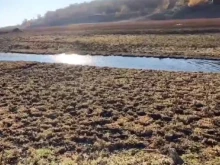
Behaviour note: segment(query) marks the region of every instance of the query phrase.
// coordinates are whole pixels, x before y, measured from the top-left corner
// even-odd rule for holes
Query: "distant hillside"
[[[71,5],[65,8],[47,12],[43,17],[39,16],[37,19],[29,20],[24,20],[21,26],[28,27],[33,27],[56,26],[83,23],[92,23],[107,22],[127,20],[157,20],[180,19],[203,18],[220,18],[220,9],[219,0],[95,0],[89,3],[75,4]]]
[[[220,6],[217,2],[216,4],[211,1],[207,1],[203,3],[198,3],[191,6],[190,5],[186,5],[182,0],[182,2],[177,0],[175,6],[169,9],[165,10],[161,10],[160,12],[153,14],[149,16],[145,16],[144,19],[160,20],[167,19],[187,19],[206,18],[220,18]],[[190,3],[188,4],[192,4],[194,3]]]

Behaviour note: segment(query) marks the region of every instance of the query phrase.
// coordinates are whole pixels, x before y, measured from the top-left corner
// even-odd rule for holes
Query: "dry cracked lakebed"
[[[26,63],[20,62],[11,63],[0,62],[0,160],[2,164],[57,164],[61,162],[65,164],[144,164],[171,164],[167,152],[170,147],[174,148],[183,159],[190,164],[220,164],[220,74],[186,73],[151,71],[87,67],[56,64]]]

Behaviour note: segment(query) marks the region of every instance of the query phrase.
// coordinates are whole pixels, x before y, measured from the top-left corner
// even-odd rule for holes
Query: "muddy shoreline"
[[[83,55],[90,54],[88,55],[116,56],[143,57],[173,58],[191,59],[195,59],[220,60],[220,47],[218,42],[220,39],[220,33],[212,34],[179,34],[169,35],[145,34],[141,35],[131,34],[122,35],[106,34],[81,34],[71,33],[71,31],[63,32],[60,31],[55,33],[49,32],[25,32],[16,34],[12,34],[0,35],[0,52],[20,53],[35,54],[49,54],[74,53]]]
[[[112,154],[123,154],[122,150],[137,155],[148,150],[153,151],[154,157],[166,161],[170,158],[161,156],[167,154],[167,150],[172,146],[188,162],[212,164],[219,163],[220,139],[219,123],[220,119],[219,107],[220,103],[220,74],[188,73],[118,69],[76,66],[56,64],[14,62],[0,62],[0,132],[1,136],[0,145],[0,153],[10,153],[2,159],[6,162],[26,161],[30,158],[42,159],[46,161],[52,160],[58,163],[58,159],[69,158],[73,164],[76,160],[86,161],[98,160],[103,156],[107,161],[119,160],[120,156],[112,158]],[[150,162],[162,164],[149,159],[149,152],[136,157]],[[80,157],[85,153],[89,155],[87,159]],[[125,159],[131,154],[126,154]]]

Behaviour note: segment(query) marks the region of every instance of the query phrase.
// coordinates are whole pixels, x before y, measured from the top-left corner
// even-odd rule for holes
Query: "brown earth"
[[[139,22],[129,22],[98,24],[74,25],[63,27],[42,28],[25,30],[21,33],[9,33],[0,35],[0,52],[28,53],[35,54],[48,54],[71,53],[99,55],[109,55],[132,56],[158,57],[189,58],[214,59],[220,59],[220,48],[219,44],[220,36],[220,26],[219,19],[202,20],[183,20],[161,21]]]
[[[169,158],[165,156],[170,147],[175,148],[185,161],[191,164],[210,164],[219,165],[220,159],[220,74],[186,73],[152,71],[117,69],[75,66],[55,64],[25,63],[12,63],[0,62],[0,69],[0,161],[4,164],[28,163],[43,164],[50,164],[68,160],[69,164],[105,164],[141,164],[145,162],[151,164],[170,164]]]

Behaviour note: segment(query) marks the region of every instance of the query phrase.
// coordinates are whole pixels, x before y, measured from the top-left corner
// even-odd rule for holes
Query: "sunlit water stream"
[[[76,65],[83,65],[103,67],[123,68],[134,69],[148,69],[155,70],[174,71],[197,72],[215,72],[220,73],[220,60],[211,60],[189,59],[182,59],[162,58],[164,59],[157,58],[135,57],[110,56],[100,56],[78,55],[74,54],[70,55],[65,54],[55,55],[35,55],[25,54],[5,53],[0,53],[0,61],[25,61],[34,62],[57,63],[62,63]]]

